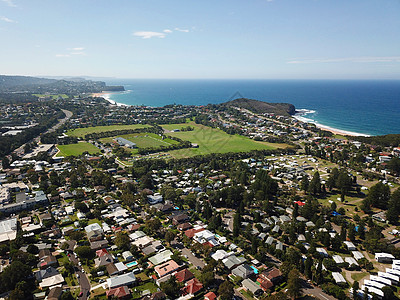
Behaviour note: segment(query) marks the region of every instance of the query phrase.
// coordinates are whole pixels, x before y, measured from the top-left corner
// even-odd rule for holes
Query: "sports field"
[[[105,132],[117,130],[122,130],[135,129],[151,127],[149,125],[139,124],[135,124],[131,125],[117,125],[103,126],[99,126],[83,128],[79,128],[67,131],[67,135],[71,136],[80,137],[84,137],[86,134],[95,133]]]
[[[126,139],[133,142],[137,145],[138,148],[156,148],[162,146],[168,146],[172,144],[177,144],[178,142],[174,140],[167,138],[163,140],[162,139],[159,135],[152,133],[136,133],[138,134],[134,134],[122,135],[118,136]],[[114,137],[112,138],[106,138],[100,139],[101,142],[106,143],[112,143],[114,139]]]
[[[58,145],[57,148],[61,151],[56,155],[59,156],[76,156],[80,155],[84,152],[89,152],[87,153],[92,154],[99,153],[100,151],[97,147],[89,143],[83,142],[81,142],[76,144],[62,145]]]
[[[189,157],[197,155],[204,155],[212,153],[243,152],[255,150],[285,148],[289,145],[263,142],[258,142],[243,136],[237,135],[230,135],[221,130],[190,122],[190,123],[183,124],[161,125],[166,131],[167,129],[166,135],[177,137],[183,140],[187,140],[198,145],[200,147],[196,148],[174,150],[169,152],[172,156],[176,158]],[[171,132],[171,130],[177,129],[188,126],[194,127],[194,131],[189,131]]]

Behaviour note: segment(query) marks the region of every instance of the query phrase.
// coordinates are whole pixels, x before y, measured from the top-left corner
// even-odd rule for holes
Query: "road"
[[[71,111],[66,110],[62,109],[62,110],[65,114],[65,116],[63,119],[59,120],[57,124],[56,124],[45,132],[44,134],[53,132],[61,126],[71,118],[73,114]],[[16,154],[22,156],[24,152],[24,148],[26,144],[32,142],[32,141],[37,142],[41,141],[40,140],[40,135],[22,145],[18,148],[12,152]]]
[[[303,281],[303,289],[302,291],[303,295],[310,295],[318,299],[325,300],[336,300],[336,298],[323,292],[321,288],[319,287],[314,286],[310,284],[305,281]]]
[[[80,287],[80,292],[83,292],[83,295],[78,299],[84,300],[88,299],[90,294],[91,287],[90,282],[87,276],[87,274],[82,272],[83,268],[79,265],[79,260],[72,251],[73,251],[74,248],[76,244],[76,241],[68,241],[69,246],[68,250],[69,250],[71,254],[69,256],[70,261],[74,264],[75,268],[75,276],[79,276],[78,280]]]
[[[185,248],[181,249],[182,256],[183,254],[190,262],[191,263],[197,268],[203,269],[205,265],[205,263],[200,259],[193,255],[191,251],[189,249]]]

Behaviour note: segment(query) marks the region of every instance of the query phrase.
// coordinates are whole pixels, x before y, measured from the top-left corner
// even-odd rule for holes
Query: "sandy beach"
[[[112,92],[104,91],[100,93],[92,93],[91,96],[94,97],[101,97],[108,101],[110,104],[118,106],[128,106],[128,105],[116,102],[116,101],[110,99],[110,95],[113,94],[118,93],[120,92]]]

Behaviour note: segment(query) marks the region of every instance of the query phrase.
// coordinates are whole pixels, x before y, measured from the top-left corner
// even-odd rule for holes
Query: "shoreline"
[[[368,137],[371,135],[361,133],[344,130],[332,127],[322,124],[318,123],[320,122],[304,117],[308,114],[314,113],[316,112],[315,110],[299,109],[297,109],[295,115],[291,116],[301,122],[303,122],[313,124],[318,128],[323,130],[328,131],[334,134],[346,136],[363,136]]]
[[[105,99],[107,101],[112,105],[119,106],[131,106],[126,104],[116,102],[116,101],[111,99],[111,95],[120,93],[121,92],[103,91],[99,93],[93,93],[92,92],[91,97],[101,97]]]
[[[318,128],[323,130],[328,131],[334,134],[346,136],[363,136],[368,137],[371,135],[361,133],[344,130],[328,126],[320,123],[316,121],[305,117],[308,113],[309,114],[317,112],[314,110],[302,109],[298,109],[292,117],[296,119],[301,122],[314,124]],[[122,92],[103,91],[100,93],[92,93],[91,96],[94,97],[102,97],[112,105],[123,107],[128,107],[132,105],[129,105],[117,102],[111,99],[111,95],[120,93]]]

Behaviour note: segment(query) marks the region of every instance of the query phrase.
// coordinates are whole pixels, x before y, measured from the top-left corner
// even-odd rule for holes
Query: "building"
[[[332,272],[332,274],[333,278],[337,284],[345,284],[346,282],[346,281],[343,276],[343,275],[338,272]]]
[[[160,278],[172,273],[178,270],[180,267],[174,260],[170,260],[165,263],[159,265],[154,268],[155,271]]]
[[[357,249],[355,245],[351,242],[347,241],[342,242],[344,243],[349,251],[356,251]]]
[[[136,148],[137,148],[137,145],[133,142],[130,141],[126,139],[121,137],[117,137],[116,139],[115,137],[115,141],[121,146],[127,147],[131,149]]]
[[[149,258],[149,260],[152,264],[156,266],[165,262],[171,259],[169,258],[174,254],[169,250],[165,250]]]
[[[250,267],[250,266],[246,264],[243,264],[237,267],[232,270],[232,274],[233,274],[240,277],[245,279],[253,275],[254,275],[254,269]]]
[[[185,282],[193,278],[194,278],[194,276],[192,272],[191,272],[186,268],[174,274],[178,282]]]
[[[263,292],[263,291],[259,285],[258,285],[253,281],[249,279],[244,279],[242,282],[242,286],[248,291],[249,291],[253,294],[258,297],[259,296],[264,293]]]
[[[0,221],[0,243],[8,242],[13,240],[16,238],[17,230],[17,218],[11,218],[6,220]]]
[[[109,288],[110,289],[111,289],[126,285],[128,287],[133,285],[136,283],[136,279],[134,273],[132,272],[130,273],[129,273],[113,277],[107,279],[107,284]]]
[[[375,253],[375,260],[381,263],[392,263],[392,262],[395,258],[392,254],[384,253]]]
[[[116,298],[121,299],[130,298],[131,293],[128,287],[126,285],[111,289],[105,293],[108,299],[114,299]]]

